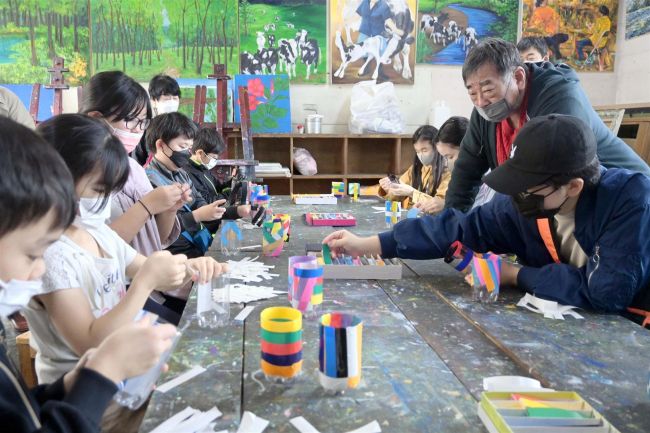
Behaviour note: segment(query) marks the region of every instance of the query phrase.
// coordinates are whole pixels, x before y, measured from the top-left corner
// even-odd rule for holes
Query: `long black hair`
[[[85,114],[95,111],[101,113],[104,118],[113,118],[117,120],[132,120],[137,118],[142,110],[146,108],[147,119],[152,119],[152,110],[147,92],[139,83],[121,71],[108,71],[95,74],[84,87],[82,107],[79,112]]]
[[[417,190],[425,193],[431,195],[435,192],[440,183],[444,169],[443,158],[438,152],[434,144],[438,131],[434,126],[428,125],[422,125],[414,133],[412,138],[413,144],[420,140],[426,141],[430,143],[433,149],[434,157],[432,164],[432,175],[429,182],[425,185],[422,184],[421,173],[423,165],[416,154],[414,158],[413,165],[412,187]]]
[[[458,116],[453,116],[446,120],[441,127],[435,141],[436,143],[441,142],[451,145],[455,147],[460,147],[461,142],[465,135],[468,127],[469,122],[466,117]]]
[[[123,145],[112,133],[108,126],[104,121],[80,114],[60,114],[40,124],[37,129],[41,136],[55,148],[63,159],[71,173],[75,184],[82,178],[99,168],[102,174],[99,184],[101,189],[100,193],[104,196],[101,207],[107,204],[111,193],[121,190],[124,186],[128,178],[130,169],[128,157]]]

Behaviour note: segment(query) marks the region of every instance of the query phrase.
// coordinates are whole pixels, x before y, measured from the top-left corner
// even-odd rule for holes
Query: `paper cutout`
[[[360,184],[358,183],[349,183],[348,186],[348,194],[351,198],[352,203],[353,202],[357,202],[358,201],[358,197],[360,190]]]
[[[319,350],[319,380],[324,389],[340,391],[349,388],[356,388],[360,382],[361,376],[362,350],[362,337],[363,321],[358,317],[350,314],[340,313],[328,313],[321,317],[319,328],[320,339]]]
[[[331,194],[335,196],[336,197],[343,197],[345,194],[345,182],[332,182],[331,185]]]
[[[245,411],[242,417],[237,433],[262,433],[268,425],[269,421],[259,417],[249,411]]]
[[[322,256],[325,264],[332,264],[332,261],[331,250],[327,244],[323,242],[322,247]]]
[[[293,268],[295,264],[300,263],[311,263],[316,264],[317,258],[313,256],[304,255],[306,256],[293,256],[289,257],[288,264],[288,299],[291,304],[293,291],[292,288],[294,279],[294,275]]]
[[[174,415],[154,429],[149,433],[174,433],[190,431],[195,432],[203,431],[207,427],[216,419],[220,417],[222,414],[216,406],[205,412],[188,407]]]
[[[263,310],[260,315],[260,339],[262,348],[260,366],[265,375],[270,377],[291,378],[295,376],[301,371],[302,365],[302,314],[298,310],[287,307],[270,307]]]
[[[357,429],[346,432],[348,433],[381,433],[381,428],[379,424],[376,420],[373,421]]]
[[[273,298],[286,292],[276,290],[270,286],[257,286],[245,284],[231,284],[230,289],[230,303],[247,303],[255,301]]]
[[[252,306],[247,306],[242,310],[241,310],[239,314],[233,319],[237,321],[243,322],[254,309],[256,307]]]
[[[312,425],[304,418],[305,417],[300,416],[291,419],[290,422],[300,433],[321,433]]]
[[[417,218],[419,213],[420,213],[420,209],[414,207],[409,210],[407,214],[407,218],[411,219],[413,218]]]
[[[391,227],[398,222],[401,216],[401,203],[396,201],[385,201],[385,219],[387,227]]]
[[[584,319],[583,316],[573,310],[578,307],[573,306],[561,305],[554,301],[545,300],[528,293],[517,302],[517,306],[523,307],[533,312],[544,315],[544,317],[559,320],[564,320],[564,315],[569,315],[577,319]]]
[[[304,313],[312,312],[315,306],[321,304],[323,299],[323,267],[313,261],[294,262],[293,269],[293,281],[290,289],[292,293],[290,296],[292,307]]]
[[[284,244],[284,232],[281,219],[275,217],[270,221],[264,221],[262,228],[262,249],[263,255],[268,256],[275,257],[279,256],[282,252]]]
[[[247,257],[238,261],[228,260],[227,264],[228,264],[230,278],[246,282],[253,282],[258,283],[269,280],[280,275],[271,273],[267,271],[276,267],[273,265],[267,265],[261,262],[258,262],[259,256],[252,258]]]
[[[188,406],[165,421],[160,424],[149,433],[166,433],[172,431],[175,426],[192,416],[199,411]]]
[[[200,366],[196,366],[191,369],[157,387],[156,391],[164,393],[184,383],[206,371],[206,369]]]

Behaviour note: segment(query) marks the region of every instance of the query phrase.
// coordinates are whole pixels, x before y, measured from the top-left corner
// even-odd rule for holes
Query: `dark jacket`
[[[100,374],[90,369],[81,369],[78,378],[70,391],[65,395],[62,378],[50,385],[41,385],[29,390],[7,356],[4,343],[4,328],[0,322],[0,403],[0,429],[3,433],[48,432],[66,433],[99,432],[100,419],[118,388],[114,383]]]
[[[205,200],[209,203],[211,203],[220,199],[224,199],[228,198],[222,193],[223,186],[205,166],[190,159],[188,164],[183,168],[190,177],[195,187]]]
[[[529,76],[532,74],[528,99],[527,114],[530,118],[555,113],[572,115],[580,118],[588,123],[594,132],[598,143],[597,153],[602,165],[609,168],[624,168],[650,175],[650,168],[630,147],[607,128],[593,108],[581,87],[576,72],[564,64],[555,65],[549,62],[536,64],[528,62]],[[485,121],[474,108],[471,116],[468,130],[461,144],[459,157],[455,164],[446,198],[446,207],[456,208],[465,211],[471,208],[481,182],[481,178],[486,171],[497,167],[496,142],[496,123]]]
[[[578,200],[575,212],[575,238],[589,258],[588,263],[580,268],[562,263],[554,263],[539,233],[535,221],[522,217],[513,205],[510,197],[498,194],[492,201],[465,214],[455,209],[447,209],[439,215],[405,220],[397,224],[392,231],[379,234],[383,255],[417,259],[431,259],[444,257],[450,245],[457,240],[476,251],[515,254],[524,266],[519,272],[517,282],[519,287],[537,296],[564,304],[601,311],[622,312],[630,305],[650,311],[650,177],[621,169],[603,170],[601,181],[597,186],[584,189]]]

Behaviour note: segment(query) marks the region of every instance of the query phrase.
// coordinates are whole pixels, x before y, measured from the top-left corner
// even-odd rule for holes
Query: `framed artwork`
[[[289,79],[287,75],[246,75],[240,74],[235,76],[234,121],[238,123],[241,121],[238,90],[239,86],[246,86],[248,90],[249,106],[251,117],[252,129],[254,133],[291,133],[290,97],[289,90]]]

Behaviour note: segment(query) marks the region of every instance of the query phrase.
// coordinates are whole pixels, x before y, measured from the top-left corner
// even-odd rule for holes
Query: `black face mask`
[[[556,192],[560,188],[557,188],[548,194],[544,195],[535,194],[538,190],[531,193],[521,193],[511,197],[514,205],[523,217],[531,219],[542,219],[553,218],[568,199],[568,195],[565,199],[558,207],[550,209],[544,209],[544,199]],[[539,190],[546,188],[545,186]]]
[[[172,149],[165,143],[166,146],[172,151],[172,155],[170,156],[163,152],[176,166],[180,168],[184,167],[189,164],[190,156],[191,156],[189,150],[179,151],[175,151]]]

